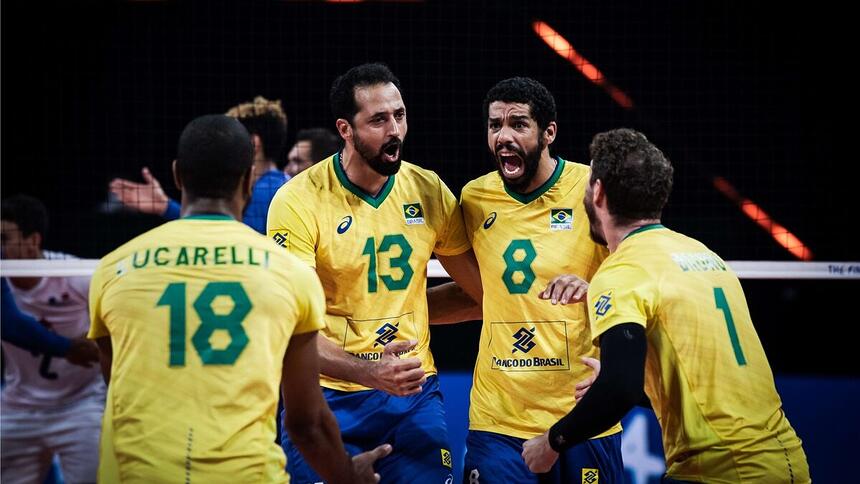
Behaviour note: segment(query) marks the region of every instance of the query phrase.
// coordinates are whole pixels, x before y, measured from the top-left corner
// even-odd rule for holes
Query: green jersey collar
[[[650,224],[641,226],[627,234],[622,240],[622,241],[638,233],[656,229],[665,228],[662,224],[658,223]]]
[[[383,202],[392,190],[395,182],[395,174],[390,175],[380,191],[376,196],[372,196],[356,185],[349,180],[342,166],[341,161],[342,152],[338,152],[333,158],[334,168],[337,177],[343,187],[373,207],[378,208]]]
[[[521,194],[511,190],[509,188],[502,177],[502,182],[505,189],[509,196],[522,203],[527,204],[537,199],[552,187],[559,179],[564,169],[565,161],[559,157],[556,157],[557,163],[552,175],[539,187],[533,191],[527,194]]]

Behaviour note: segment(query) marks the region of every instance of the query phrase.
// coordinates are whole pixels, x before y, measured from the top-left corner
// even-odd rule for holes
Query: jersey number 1
[[[716,303],[716,307],[722,311],[726,322],[730,339],[736,360],[739,366],[743,366],[747,364],[740,343],[736,328],[730,308],[724,292],[722,288],[716,287],[714,289],[714,295]]]
[[[249,341],[242,322],[252,308],[252,304],[240,282],[209,282],[194,301],[193,307],[201,322],[191,339],[192,344],[200,357],[204,365],[233,365]],[[169,330],[169,366],[185,366],[186,334],[186,283],[170,283],[158,301],[156,306],[168,306],[170,319]],[[223,349],[214,349],[209,341],[215,330],[226,330],[230,337],[230,343]],[[227,314],[216,314],[212,307],[213,300],[220,296],[229,297],[233,303],[233,309]]]

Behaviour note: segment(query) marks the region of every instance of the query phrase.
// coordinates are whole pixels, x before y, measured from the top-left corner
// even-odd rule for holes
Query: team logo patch
[[[269,233],[271,238],[279,245],[286,248],[290,248],[290,242],[289,231],[282,229],[277,229],[269,231]]]
[[[594,303],[594,312],[597,318],[604,316],[613,308],[612,295],[612,290],[609,290],[600,295]]]
[[[343,218],[339,224],[336,229],[338,234],[342,234],[346,232],[350,227],[353,220],[351,216],[348,215]]]
[[[512,335],[515,339],[513,345],[512,354],[517,352],[518,350],[524,353],[527,353],[537,345],[533,340],[535,337],[535,326],[528,330],[526,327],[522,327]]]
[[[595,468],[581,468],[581,480],[582,484],[598,484],[599,480],[599,470]]]
[[[403,211],[405,219],[407,225],[425,224],[423,210],[419,202],[414,203],[403,204]]]
[[[375,339],[374,347],[379,346],[384,346],[391,342],[396,338],[396,334],[399,330],[399,321],[393,325],[390,323],[386,323],[375,332],[380,336]]]
[[[495,221],[497,216],[496,212],[491,212],[483,224],[483,227],[485,230],[488,229],[492,226]]]
[[[554,231],[567,230],[572,230],[573,218],[573,210],[570,208],[564,208],[560,209],[551,209],[550,226],[550,230]]]
[[[441,451],[441,460],[443,465],[449,468],[452,468],[452,459],[450,451],[449,451],[445,449],[440,449]]]
[[[492,370],[511,372],[552,371],[566,371],[570,370],[569,343],[566,321],[522,321],[516,322],[490,321],[489,357]]]

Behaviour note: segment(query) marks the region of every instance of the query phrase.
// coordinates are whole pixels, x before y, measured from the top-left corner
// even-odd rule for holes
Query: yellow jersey
[[[598,349],[593,346],[584,304],[554,305],[538,297],[552,278],[567,272],[589,281],[608,251],[590,240],[588,223],[583,204],[584,191],[590,174],[589,167],[559,159],[553,173],[546,183],[530,194],[522,195],[508,190],[496,171],[469,182],[462,191],[461,201],[466,229],[479,263],[484,293],[482,329],[471,394],[470,429],[497,433],[527,439],[543,433],[574,407],[574,385],[593,372],[579,360],[583,356],[598,357]],[[598,437],[620,432],[619,424]]]
[[[169,222],[130,241],[103,258],[93,275],[90,292],[91,338],[111,337],[113,358],[103,427],[99,475],[100,482],[288,482],[283,451],[276,443],[275,421],[284,354],[292,335],[315,331],[323,327],[323,293],[317,277],[307,266],[247,226],[226,216],[200,215]]]
[[[593,279],[588,294],[592,334],[596,338],[615,325],[627,323],[641,324],[645,327],[648,344],[645,379],[645,389],[661,425],[668,476],[675,479],[720,483],[753,482],[810,482],[808,466],[800,441],[784,414],[767,359],[752,322],[741,285],[737,277],[721,258],[701,243],[657,224],[642,227],[630,233],[604,262]]]
[[[390,176],[378,195],[369,195],[349,181],[336,154],[304,171],[279,189],[270,206],[268,217],[268,235],[299,258],[315,268],[323,286],[326,298],[326,327],[322,332],[328,339],[354,356],[371,361],[380,360],[385,345],[396,340],[418,340],[417,346],[404,356],[420,358],[426,374],[435,374],[436,370],[429,346],[426,265],[433,252],[445,256],[457,255],[470,249],[456,198],[434,172],[403,161],[399,173]],[[343,391],[367,390],[362,385],[321,375],[321,384],[328,388]]]

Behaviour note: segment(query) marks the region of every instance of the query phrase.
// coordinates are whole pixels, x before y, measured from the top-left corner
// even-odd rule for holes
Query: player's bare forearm
[[[295,335],[291,338],[284,357],[282,373],[282,388],[285,411],[284,425],[291,440],[297,447],[311,466],[328,482],[348,482],[352,475],[352,463],[343,446],[336,420],[332,414],[323,396],[319,383],[319,369],[317,352],[317,333],[312,333]]]
[[[480,320],[482,316],[481,304],[477,302],[457,284],[450,282],[427,289],[429,320],[430,324],[451,324],[465,321]]]
[[[437,258],[443,267],[457,285],[477,303],[481,304],[483,300],[483,293],[481,277],[479,266],[473,250],[470,249],[463,253],[453,256],[445,256],[437,254]]]
[[[344,380],[360,384],[371,388],[370,374],[372,371],[371,362],[356,357],[348,353],[325,337],[317,337],[317,347],[319,355],[320,369],[320,373],[336,379]]]
[[[415,357],[401,358],[402,355],[412,350],[416,345],[418,341],[394,341],[385,346],[382,355],[378,361],[369,361],[358,358],[346,352],[327,339],[320,337],[317,341],[321,373],[331,377],[356,383],[371,388],[380,390],[396,396],[404,396],[420,393],[426,377],[419,358]]]
[[[321,401],[316,419],[298,424],[291,422],[287,412],[287,430],[290,438],[313,469],[315,469],[326,482],[348,483],[353,482],[354,475],[351,459],[344,449],[336,419],[325,402]]]
[[[482,319],[482,308],[483,292],[479,267],[473,250],[469,249],[464,253],[453,256],[436,255],[439,261],[454,281],[454,283],[448,283],[428,289],[428,299],[429,319],[431,324],[447,324],[478,319]]]

